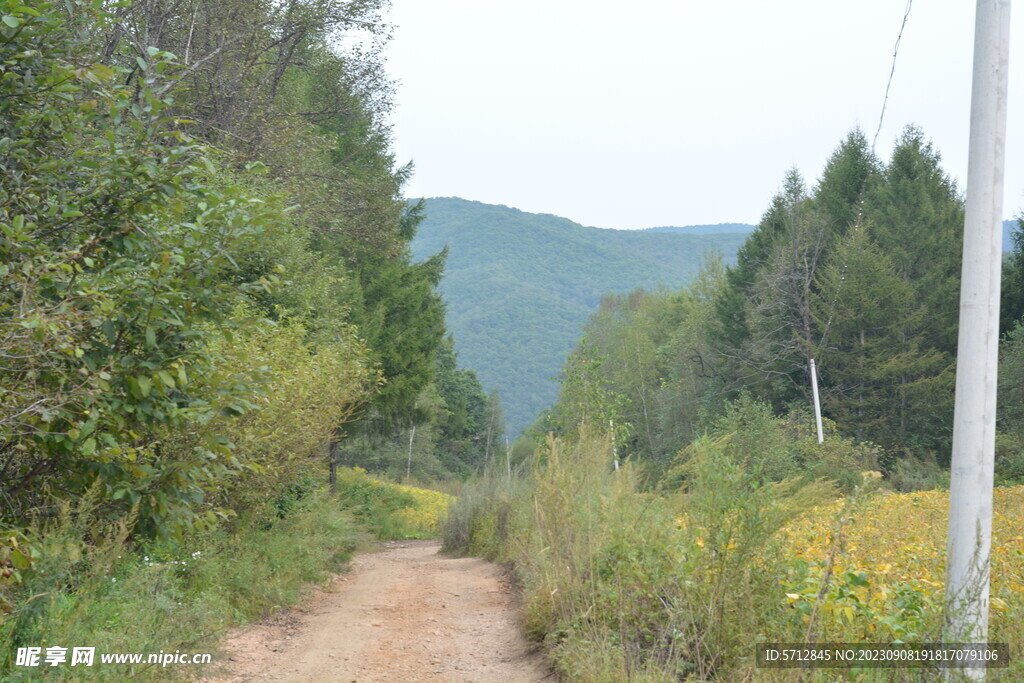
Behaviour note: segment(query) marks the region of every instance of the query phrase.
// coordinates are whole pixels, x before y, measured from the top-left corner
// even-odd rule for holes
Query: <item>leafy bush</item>
[[[995,476],[996,482],[1005,485],[1024,484],[1024,437],[1016,433],[1009,434],[998,432],[996,436],[995,457]]]
[[[154,430],[210,421],[210,394],[235,395],[248,389],[216,373],[205,343],[218,336],[239,296],[260,283],[227,281],[236,266],[231,255],[236,245],[261,231],[279,215],[273,206],[251,197],[239,186],[218,187],[209,179],[217,173],[210,151],[184,134],[169,113],[173,102],[165,93],[165,70],[174,56],[152,48],[136,67],[145,74],[136,87],[121,84],[126,74],[89,59],[87,37],[111,20],[98,0],[85,0],[60,8],[48,2],[10,8],[0,32],[0,51],[6,64],[0,92],[4,105],[0,125],[0,315],[3,321],[0,350],[8,360],[0,372],[0,429],[3,433],[5,516],[16,517],[50,502],[50,487],[67,495],[81,495],[98,477],[107,483],[109,496],[98,512],[111,519],[138,505],[138,515],[156,527],[168,517],[184,525],[208,521],[191,514],[199,483],[226,479],[234,469],[224,435],[210,432],[186,461],[167,462],[149,436]]]
[[[242,307],[234,314],[240,328],[211,340],[206,351],[216,359],[214,385],[222,383],[222,377],[251,388],[243,402],[231,395],[212,393],[211,408],[218,409],[216,418],[187,432],[169,433],[166,438],[177,459],[184,459],[209,434],[227,434],[232,442],[232,455],[238,474],[228,482],[222,482],[211,500],[231,509],[243,511],[264,509],[264,514],[275,515],[268,505],[275,497],[304,479],[319,476],[322,481],[327,470],[325,448],[338,426],[352,419],[354,412],[371,394],[379,375],[369,367],[364,347],[350,328],[330,342],[312,343],[303,320],[282,317],[275,322],[251,319]]]
[[[885,471],[887,480],[894,490],[902,492],[928,491],[934,489],[949,489],[950,475],[949,470],[941,467],[934,456],[926,455],[915,455],[909,451],[904,451],[901,457],[892,459],[890,467]]]
[[[806,482],[822,479],[833,481],[845,492],[852,491],[861,481],[860,472],[877,469],[881,450],[871,443],[856,443],[838,434],[835,424],[827,419],[823,420],[826,439],[819,445],[813,416],[805,410],[797,409],[777,418],[768,405],[743,394],[736,400],[725,404],[724,413],[714,424],[711,434],[721,447],[730,449],[732,458],[742,465],[743,469],[761,482],[777,482],[797,476]],[[699,439],[679,453],[662,481],[662,490],[673,490],[686,481],[690,465],[704,442]]]

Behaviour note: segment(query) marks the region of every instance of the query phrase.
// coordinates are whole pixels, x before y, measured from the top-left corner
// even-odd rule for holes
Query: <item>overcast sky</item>
[[[597,0],[393,0],[394,37],[388,49],[388,72],[399,82],[393,117],[396,160],[414,162],[416,171],[406,196],[454,196],[564,216],[589,226],[617,228],[757,221],[789,168],[795,165],[812,185],[830,154],[849,130],[859,125],[871,140],[877,127],[894,46],[906,6],[904,0],[736,0],[634,0],[628,3]],[[972,0],[916,0],[904,32],[877,152],[887,159],[897,134],[909,122],[920,126],[942,154],[946,171],[965,187],[974,9]],[[1005,217],[1012,217],[1024,208],[1024,44],[1023,17],[1017,16],[1012,28]]]

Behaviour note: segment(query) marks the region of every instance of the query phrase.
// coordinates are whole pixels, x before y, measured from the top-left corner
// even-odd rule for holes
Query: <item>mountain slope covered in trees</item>
[[[909,486],[927,467],[948,465],[957,338],[957,316],[964,203],[956,184],[940,166],[940,156],[919,128],[907,127],[887,162],[872,155],[860,130],[850,133],[828,160],[817,183],[809,188],[797,171],[790,172],[731,266],[710,265],[685,289],[607,298],[592,316],[563,373],[567,380],[545,426],[556,431],[571,431],[584,414],[615,420],[620,448],[659,472],[670,467],[679,452],[729,410],[730,401],[758,403],[778,415],[805,415],[811,399],[810,362],[816,360],[823,413],[834,422],[833,431],[882,448],[877,464],[899,486]],[[1012,334],[1024,311],[1024,283],[1020,233],[1013,233],[1003,278],[1003,332]],[[1003,420],[999,463],[1017,462],[1019,426]],[[1018,221],[1005,221],[1002,228],[1007,237]],[[1007,473],[1018,465],[1002,464]]]
[[[741,233],[745,234],[754,230],[756,226],[744,223],[721,223],[719,224],[710,224],[683,226],[663,226],[648,228],[644,231],[654,233],[661,232],[696,235],[724,234]]]
[[[527,426],[540,411],[550,406],[558,392],[555,378],[568,352],[578,340],[582,324],[606,293],[621,293],[637,288],[678,287],[690,281],[708,254],[718,251],[729,263],[751,227],[735,223],[735,232],[712,234],[676,234],[672,232],[612,230],[585,227],[564,218],[454,198],[426,199],[425,216],[410,247],[418,260],[448,247],[447,270],[440,287],[448,307],[448,322],[462,359],[477,371],[484,385],[499,389],[511,429],[517,431]]]

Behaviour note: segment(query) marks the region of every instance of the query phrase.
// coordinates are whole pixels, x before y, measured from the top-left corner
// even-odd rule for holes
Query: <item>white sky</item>
[[[733,0],[633,0],[629,3],[600,0],[393,0],[394,38],[388,49],[388,73],[399,82],[393,121],[397,162],[414,161],[417,172],[405,191],[407,196],[455,196],[561,216],[596,227],[625,228],[728,222],[757,222],[788,168],[796,166],[812,184],[844,135],[858,124],[871,139],[876,130],[895,42],[906,5],[904,0]],[[916,0],[905,29],[877,153],[887,159],[896,135],[909,122],[920,126],[942,154],[944,169],[965,186],[974,12],[973,0]],[[1005,218],[1024,209],[1024,18],[1018,16],[1012,26]]]

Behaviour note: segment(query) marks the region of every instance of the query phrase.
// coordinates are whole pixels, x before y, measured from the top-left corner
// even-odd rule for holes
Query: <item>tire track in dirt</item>
[[[350,574],[335,576],[332,590],[313,593],[299,608],[281,613],[269,621],[231,633],[223,644],[228,657],[225,675],[206,680],[239,683],[247,681],[467,681],[523,683],[555,679],[543,659],[519,632],[513,595],[500,567],[480,559],[438,556],[439,541],[389,542],[382,551],[356,556]]]

